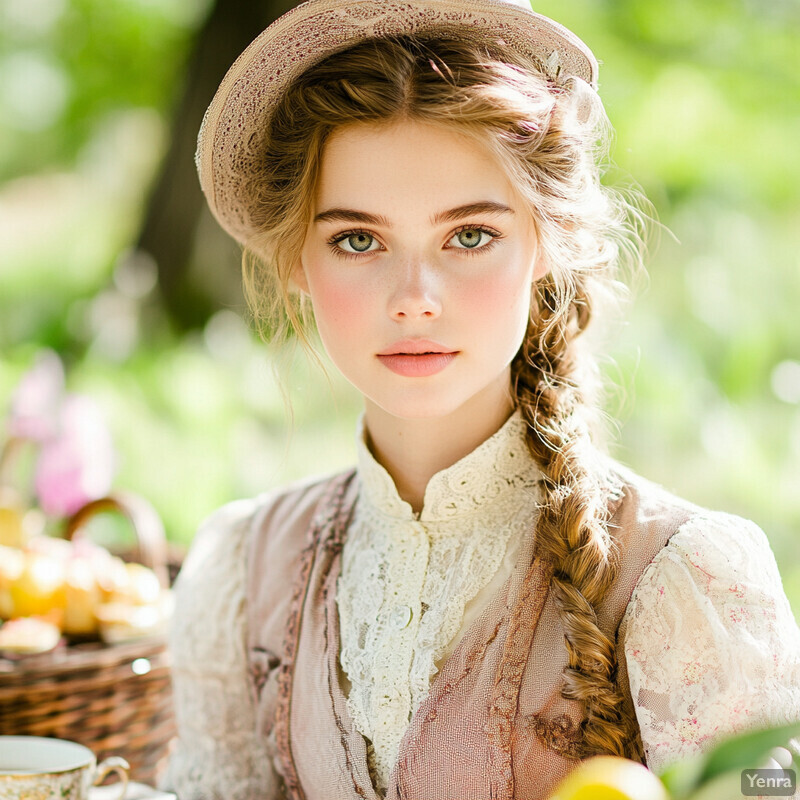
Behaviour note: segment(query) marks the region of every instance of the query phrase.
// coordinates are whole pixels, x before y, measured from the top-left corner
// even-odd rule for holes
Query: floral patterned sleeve
[[[800,633],[784,591],[773,552],[762,529],[751,521],[728,513],[708,511],[686,521],[644,571],[634,591],[619,629],[620,644],[624,649],[630,686],[649,767],[658,774],[673,761],[704,751],[726,735],[754,728],[800,721]],[[791,748],[797,752],[797,741],[792,739]]]

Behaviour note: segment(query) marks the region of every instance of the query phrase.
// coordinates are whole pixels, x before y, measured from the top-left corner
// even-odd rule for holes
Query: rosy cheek
[[[520,281],[518,277],[502,270],[490,271],[470,282],[468,286],[464,286],[459,294],[459,306],[465,310],[469,309],[471,313],[480,318],[493,317],[497,320],[503,318],[497,315],[507,315],[514,312],[518,307],[522,299],[520,295]]]
[[[348,281],[338,281],[327,278],[321,278],[310,287],[315,316],[322,335],[331,330],[341,337],[349,338],[359,330],[369,304],[360,291]]]

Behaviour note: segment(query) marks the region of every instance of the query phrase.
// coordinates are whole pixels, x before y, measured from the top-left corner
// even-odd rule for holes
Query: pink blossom
[[[57,354],[51,350],[43,350],[38,354],[36,362],[32,368],[25,373],[12,396],[8,427],[9,437],[43,441],[56,433],[59,406],[63,394],[65,381],[63,365]]]
[[[105,495],[111,488],[115,465],[115,456],[111,436],[98,406],[90,397],[74,394],[66,394],[57,415],[58,429],[55,435],[42,443],[36,467],[35,486],[42,510],[48,515],[70,515],[87,502]]]

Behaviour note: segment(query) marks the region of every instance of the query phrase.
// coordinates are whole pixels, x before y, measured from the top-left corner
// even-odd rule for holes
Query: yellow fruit
[[[25,536],[23,525],[23,514],[19,508],[8,505],[0,505],[0,544],[9,547],[23,547]]]
[[[569,774],[556,788],[548,800],[669,800],[669,796],[660,780],[642,764],[628,759],[612,756],[594,756],[584,761]]]
[[[96,633],[98,629],[95,613],[98,606],[101,601],[101,594],[91,565],[87,559],[80,557],[74,557],[68,562],[66,570],[66,604],[64,618],[64,632],[73,635],[89,636]]]
[[[114,597],[127,594],[131,581],[125,566],[125,562],[118,556],[113,556],[106,549],[98,548],[91,556],[92,568],[101,593],[101,602],[111,602]]]
[[[47,555],[29,552],[25,554],[25,561],[21,575],[11,584],[10,591],[14,617],[45,615],[52,609],[63,609],[65,604],[65,573],[63,563]]]
[[[24,545],[26,548],[28,542],[31,538],[43,536],[47,523],[47,517],[40,509],[32,508],[26,511],[22,518]]]
[[[11,586],[22,574],[25,564],[25,556],[22,550],[16,548],[0,545],[0,619],[11,619],[14,615],[13,601],[11,594]]]

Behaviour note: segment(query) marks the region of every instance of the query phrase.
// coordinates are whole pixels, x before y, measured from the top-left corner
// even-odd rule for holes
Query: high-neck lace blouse
[[[517,410],[496,433],[458,462],[432,476],[426,488],[422,510],[418,516],[400,496],[390,475],[368,450],[362,416],[357,434],[358,464],[361,489],[342,555],[342,570],[336,587],[341,639],[340,664],[344,673],[343,688],[348,692],[348,707],[355,725],[371,744],[368,751],[377,786],[384,789],[412,714],[425,697],[434,675],[472,622],[511,573],[523,537],[533,535],[541,493],[541,473],[525,444],[525,424]]]

